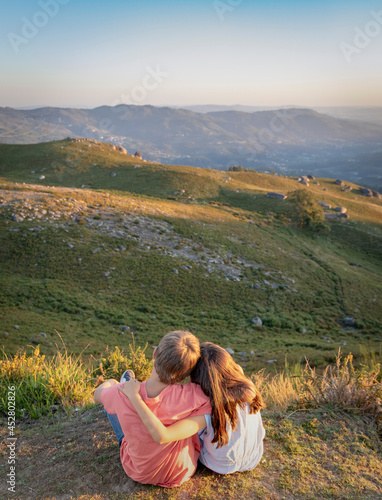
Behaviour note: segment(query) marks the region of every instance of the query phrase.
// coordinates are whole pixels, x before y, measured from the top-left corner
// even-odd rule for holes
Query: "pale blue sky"
[[[382,5],[381,1],[323,0],[266,1],[248,0],[191,0],[156,1],[150,0],[20,0],[6,3],[2,0],[0,25],[1,45],[0,105],[13,107],[46,105],[93,107],[121,103],[165,105],[218,104],[236,104],[266,106],[298,105],[302,106],[351,105],[382,105]],[[381,12],[378,20],[373,19],[372,11]],[[367,37],[357,34],[357,29],[365,33]]]

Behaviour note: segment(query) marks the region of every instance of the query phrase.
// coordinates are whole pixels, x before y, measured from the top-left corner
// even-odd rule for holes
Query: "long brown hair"
[[[238,415],[237,416],[238,404],[241,409],[248,403],[250,407],[250,414],[256,414],[261,408],[265,407],[261,396],[251,380],[245,376],[241,367],[235,363],[232,357],[226,350],[215,344],[207,342],[200,345],[200,358],[191,374],[191,381],[200,385],[203,391],[210,399],[212,408],[211,417],[211,421],[214,431],[214,437],[211,443],[218,443],[217,447],[226,445],[228,442],[227,423],[231,425],[234,431],[236,427]]]

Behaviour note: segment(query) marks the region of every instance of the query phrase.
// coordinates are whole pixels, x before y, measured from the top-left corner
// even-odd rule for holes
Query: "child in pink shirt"
[[[126,474],[134,480],[144,484],[151,484],[167,487],[179,486],[190,478],[195,472],[200,451],[200,446],[197,434],[182,440],[164,444],[157,444],[145,427],[130,401],[117,389],[121,384],[112,379],[105,382],[96,389],[94,396],[96,402],[103,404],[119,440],[121,461]],[[200,356],[199,340],[189,332],[177,331],[168,334],[163,338],[154,352],[154,366],[149,379],[141,384],[140,395],[147,405],[165,426],[187,417],[209,414],[211,410],[209,398],[205,396],[199,385],[189,382],[180,386],[178,383],[188,376],[194,367]]]

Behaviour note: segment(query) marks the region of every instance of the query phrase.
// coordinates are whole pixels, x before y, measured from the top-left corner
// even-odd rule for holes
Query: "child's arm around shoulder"
[[[104,382],[95,390],[94,397],[95,402],[102,405],[101,394],[105,388],[106,389],[119,383],[117,380],[113,379],[109,379]]]
[[[131,379],[118,388],[123,394],[129,398],[134,408],[152,437],[157,444],[163,444],[188,438],[196,433],[206,427],[206,421],[203,415],[185,418],[167,427],[163,425],[161,421],[154,415],[144,402],[139,393],[141,383],[135,379]]]

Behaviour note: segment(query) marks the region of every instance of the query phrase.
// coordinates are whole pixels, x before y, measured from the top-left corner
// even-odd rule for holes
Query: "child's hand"
[[[123,394],[129,398],[137,396],[139,393],[141,384],[138,380],[134,378],[129,380],[125,382],[123,386],[119,386],[118,388]]]

